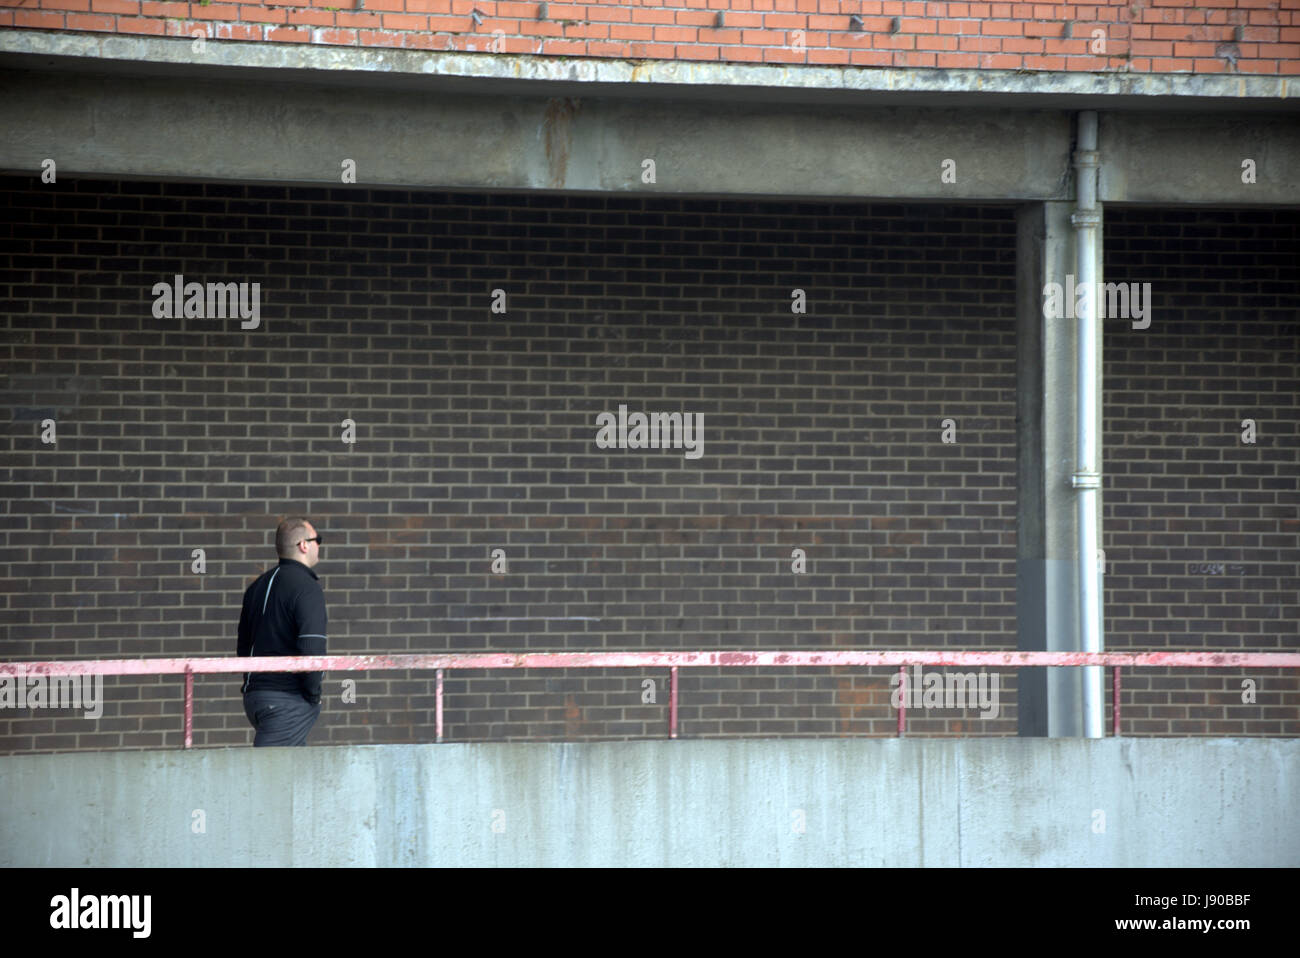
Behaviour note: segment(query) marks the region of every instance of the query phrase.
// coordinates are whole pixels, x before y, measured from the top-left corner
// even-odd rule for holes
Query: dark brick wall
[[[243,588],[274,560],[273,527],[284,514],[306,513],[327,536],[319,572],[330,610],[330,652],[1014,646],[1014,210],[994,207],[459,194],[63,180],[53,187],[0,179],[5,428],[0,573],[0,640],[4,659],[232,654]],[[1246,648],[1294,648],[1297,622],[1297,224],[1294,213],[1175,214],[1107,210],[1108,279],[1123,248],[1157,285],[1152,329],[1107,334],[1107,611],[1110,647]],[[446,681],[450,740],[643,737],[667,733],[666,669],[456,673]],[[682,736],[893,734],[887,670],[701,670],[681,671]],[[0,752],[179,745],[182,681],[107,679],[105,716],[96,722],[55,711],[0,712]],[[357,680],[355,705],[334,673],[313,744],[432,741],[432,676],[385,673]],[[1224,676],[1126,676],[1125,705],[1138,733],[1208,732],[1197,709],[1224,709]],[[244,332],[236,319],[154,319],[152,286],[178,272],[189,281],[261,282],[262,328]],[[595,416],[618,408],[704,414],[704,452],[597,449]],[[196,680],[196,745],[251,742],[233,677]],[[981,722],[976,711],[910,713],[912,734],[1014,734],[1015,674],[1002,672],[1001,717]],[[1245,728],[1249,734],[1297,734],[1295,680],[1268,676]],[[1238,417],[1242,389],[1262,426],[1259,445],[1236,448],[1230,422],[1195,447],[1171,442],[1179,412],[1196,421]],[[1252,572],[1233,581],[1234,615],[1206,576],[1169,577],[1218,548]],[[1226,247],[1254,252],[1248,293],[1228,275],[1208,291],[1204,252]],[[1213,374],[1183,355],[1203,326]],[[38,421],[57,418],[58,446],[40,443]],[[489,553],[507,550],[510,574],[492,575]],[[792,289],[807,290],[808,315],[790,314]],[[789,571],[794,547],[808,552],[807,574]],[[957,444],[940,442],[942,419],[957,420]],[[190,572],[193,549],[207,551],[207,573]],[[492,313],[492,290],[506,290],[507,314]],[[357,443],[340,441],[344,418],[356,420]],[[1203,388],[1212,375],[1238,383],[1226,392]],[[657,681],[655,704],[642,704],[643,680]]]
[[[1300,212],[1229,210],[1167,211],[1110,208],[1105,212],[1106,280],[1151,282],[1154,306],[1150,328],[1141,331],[1122,319],[1106,321],[1104,530],[1107,647],[1115,650],[1296,651],[1300,648]],[[1295,670],[1143,670],[1123,676],[1125,729],[1133,734],[1300,735],[1300,674]],[[1256,421],[1256,443],[1242,442],[1244,419]],[[1243,703],[1243,679],[1256,682],[1254,704]]]

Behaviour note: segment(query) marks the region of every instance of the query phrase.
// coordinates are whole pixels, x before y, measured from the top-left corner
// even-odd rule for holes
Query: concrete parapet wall
[[[54,754],[0,757],[0,865],[9,866],[944,866],[1300,866],[1300,789],[1300,740],[1038,739],[989,738],[960,740],[736,740],[525,744],[461,744]]]

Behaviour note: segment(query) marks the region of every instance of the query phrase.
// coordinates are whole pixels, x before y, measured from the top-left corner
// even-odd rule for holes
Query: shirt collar
[[[294,559],[281,557],[279,560],[279,565],[292,564],[300,567],[313,577],[313,579],[319,580],[319,578],[313,569]]]

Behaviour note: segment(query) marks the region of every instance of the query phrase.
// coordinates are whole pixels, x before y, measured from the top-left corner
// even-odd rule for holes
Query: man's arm
[[[323,592],[318,584],[312,583],[297,595],[295,605],[295,617],[297,628],[297,647],[299,655],[322,655],[326,653],[327,631],[327,617]],[[299,673],[303,697],[313,705],[320,702],[323,672]]]
[[[250,597],[252,593],[252,585],[246,591],[244,596],[238,630],[237,649],[237,656],[247,656],[251,653],[252,637],[252,616],[250,606]]]

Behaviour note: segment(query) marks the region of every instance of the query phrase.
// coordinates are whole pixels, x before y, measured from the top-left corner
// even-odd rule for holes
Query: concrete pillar
[[[1075,234],[1069,219],[1075,208],[1073,201],[1024,204],[1017,215],[1017,649],[1029,651],[1078,651],[1082,649],[1078,602],[1076,494],[1069,481],[1076,462],[1075,407],[1077,332],[1074,318],[1047,318],[1044,309],[1044,286],[1059,282],[1066,297],[1074,297]],[[1018,723],[1021,736],[1082,736],[1082,668],[1023,668],[1018,678]],[[1098,405],[1101,401],[1102,363],[1097,363]],[[1102,231],[1098,229],[1097,254],[1101,263]],[[1102,324],[1096,327],[1100,347]]]

